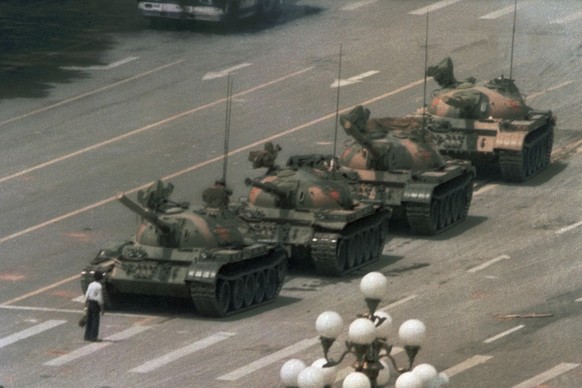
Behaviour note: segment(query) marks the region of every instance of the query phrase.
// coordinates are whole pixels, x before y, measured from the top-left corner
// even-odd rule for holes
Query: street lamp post
[[[392,322],[390,315],[383,311],[376,311],[381,301],[388,291],[388,281],[385,276],[377,272],[372,272],[364,276],[360,284],[360,289],[365,299],[368,309],[367,313],[359,316],[350,325],[348,331],[348,339],[345,343],[345,350],[336,361],[330,357],[329,352],[343,328],[343,320],[337,312],[325,311],[318,316],[315,324],[323,350],[324,358],[318,360],[310,367],[306,367],[301,360],[293,359],[286,362],[281,369],[281,381],[285,387],[312,388],[320,388],[331,387],[336,377],[337,366],[350,354],[356,358],[353,364],[354,371],[344,379],[343,388],[376,388],[388,383],[390,376],[389,361],[395,371],[400,375],[396,382],[396,388],[436,388],[447,382],[446,376],[437,374],[436,369],[428,364],[422,364],[413,369],[414,360],[420,349],[425,336],[426,330],[424,323],[416,319],[407,320],[401,325],[398,334],[408,358],[407,367],[399,367],[391,353],[394,346],[387,341]]]

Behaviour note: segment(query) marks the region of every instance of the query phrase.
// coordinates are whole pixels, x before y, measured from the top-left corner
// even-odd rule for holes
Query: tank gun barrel
[[[244,183],[248,186],[252,186],[260,189],[266,192],[273,194],[281,199],[287,199],[288,193],[284,190],[282,190],[273,184],[271,183],[266,183],[248,178],[246,178]]]
[[[137,214],[151,223],[157,226],[163,233],[167,233],[171,232],[172,228],[170,224],[160,219],[160,218],[156,213],[149,209],[143,207],[138,204],[130,199],[120,192],[116,194],[116,199],[120,202],[126,207],[133,212]]]
[[[340,116],[340,122],[347,135],[352,137],[365,148],[368,149],[372,157],[376,159],[382,157],[382,150],[375,146],[369,133],[367,130],[366,126],[369,116],[369,111],[360,106],[358,106],[348,114]]]

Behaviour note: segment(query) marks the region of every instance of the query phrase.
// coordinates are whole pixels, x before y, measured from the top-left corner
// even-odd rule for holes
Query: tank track
[[[473,190],[473,180],[470,172],[463,175],[439,186],[434,190],[433,197],[430,204],[412,203],[408,203],[405,205],[407,221],[410,227],[415,234],[422,235],[435,235],[443,232],[461,223],[466,219],[472,198]]]
[[[504,150],[499,152],[499,165],[503,179],[509,182],[522,182],[531,178],[549,165],[553,143],[553,128],[550,123],[531,133],[527,136],[521,151],[508,151]]]
[[[271,254],[240,263],[235,263],[229,268],[222,268],[214,283],[190,282],[190,292],[192,301],[199,313],[206,316],[215,317],[222,317],[239,313],[263,305],[272,301],[278,296],[282,288],[287,271],[287,256],[284,250],[275,250]]]
[[[354,271],[362,267],[378,260],[382,253],[388,231],[388,224],[383,216],[376,215],[374,220],[365,219],[339,233],[332,233],[324,231],[317,231],[314,235],[311,247],[311,258],[319,274],[325,276],[341,276]]]

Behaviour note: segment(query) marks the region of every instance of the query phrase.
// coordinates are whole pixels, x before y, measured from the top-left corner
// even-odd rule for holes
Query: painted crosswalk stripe
[[[235,333],[225,332],[220,332],[206,338],[184,347],[147,362],[135,368],[130,370],[130,372],[139,373],[146,373],[152,371],[176,360],[191,354],[236,335]]]
[[[442,372],[449,377],[452,377],[465,371],[471,368],[486,362],[493,357],[492,356],[476,355]]]
[[[312,338],[303,340],[263,358],[249,364],[225,375],[218,377],[218,380],[234,381],[258,370],[262,368],[306,349],[319,343],[319,337],[314,337]]]
[[[62,320],[50,320],[13,334],[6,337],[0,338],[0,348],[7,346],[16,342],[30,337],[55,327],[65,323],[68,321]]]
[[[521,383],[512,387],[513,388],[532,388],[544,383],[579,366],[581,365],[577,363],[561,363],[551,369]]]
[[[481,15],[480,19],[489,19],[489,20],[498,18],[514,12],[515,6],[511,5],[506,7],[490,13],[482,16]],[[518,8],[519,10],[519,5]]]
[[[512,333],[521,329],[525,327],[526,326],[522,324],[512,328],[499,334],[489,338],[483,341],[485,343],[490,343],[495,341]]]
[[[60,366],[88,355],[104,348],[112,344],[117,341],[122,341],[142,332],[150,328],[150,326],[133,326],[128,329],[105,338],[104,338],[102,342],[95,342],[82,347],[69,353],[46,362],[44,365],[51,366]]]
[[[450,5],[458,2],[462,0],[443,0],[422,8],[409,12],[409,14],[414,15],[423,15],[427,13],[427,12],[431,12]]]
[[[479,271],[485,268],[502,260],[506,260],[511,258],[507,255],[501,255],[484,263],[480,265],[467,270],[467,272],[474,273]]]
[[[343,11],[352,11],[365,6],[372,4],[377,2],[379,0],[365,0],[357,2],[345,6],[340,9]]]

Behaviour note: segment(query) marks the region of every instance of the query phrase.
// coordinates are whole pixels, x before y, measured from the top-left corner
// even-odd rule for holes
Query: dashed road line
[[[341,79],[337,80],[337,78],[330,86],[330,88],[334,88],[347,86],[358,83],[362,82],[363,79],[379,73],[379,71],[375,70],[371,70],[366,72],[359,75],[354,76],[347,79]]]
[[[498,18],[514,12],[514,8],[515,9],[513,5],[506,7],[490,13],[479,17],[481,19],[485,19],[489,20]]]
[[[14,310],[35,311],[49,312],[68,313],[79,314],[83,312],[78,309],[62,309],[41,307],[31,306],[19,306],[3,304],[0,305],[0,309]],[[123,313],[114,313],[108,312],[107,315],[114,316],[124,317],[139,318],[151,318],[154,316],[141,314]]]
[[[562,228],[556,231],[555,233],[559,235],[579,227],[582,226],[582,221],[581,221]]]
[[[67,66],[61,67],[61,69],[70,70],[79,70],[83,71],[88,70],[109,70],[120,66],[133,61],[139,59],[139,57],[129,57],[112,63],[107,65],[98,65],[82,67],[83,66]]]
[[[549,370],[536,376],[521,383],[512,387],[513,388],[533,388],[538,386],[554,378],[571,370],[581,365],[578,363],[561,363]]]
[[[574,83],[574,81],[572,80],[568,80],[556,85],[554,85],[548,88],[536,93],[526,96],[526,101],[531,102],[531,100],[536,98],[548,92],[556,90]]]
[[[475,273],[486,268],[491,265],[503,260],[507,260],[511,257],[507,255],[501,255],[488,261],[480,265],[467,270],[467,272],[471,273]]]
[[[485,343],[490,343],[495,341],[506,336],[524,328],[526,326],[522,324],[514,327],[510,329],[499,334],[489,338],[483,341]]]
[[[117,341],[122,341],[151,328],[150,326],[133,326],[123,331],[115,334],[108,337],[104,338],[102,342],[95,342],[82,347],[69,353],[46,362],[44,365],[49,366],[60,366],[79,359],[102,349]]]
[[[458,2],[462,0],[443,0],[422,8],[409,12],[409,14],[414,15],[424,15],[428,12],[431,12]]]
[[[550,24],[566,24],[577,20],[582,18],[582,11],[577,11],[579,12],[572,13],[562,18],[555,19],[551,21],[550,20]]]
[[[227,374],[221,376],[217,378],[218,380],[235,381],[260,369],[306,349],[319,343],[319,337],[314,337],[312,338],[303,340],[255,361],[246,365]]]
[[[454,366],[449,368],[442,372],[448,376],[448,377],[452,377],[465,371],[469,369],[484,363],[490,359],[494,356],[476,355]]]
[[[250,63],[242,63],[240,64],[220,71],[214,72],[209,72],[204,75],[202,79],[203,80],[214,80],[212,79],[222,78],[227,76],[235,71],[253,65]]]
[[[382,308],[376,310],[386,312],[387,310],[391,309],[400,305],[408,302],[416,298],[418,296],[416,295],[411,295],[392,303]]]
[[[363,0],[345,6],[340,9],[343,11],[352,11],[360,8],[366,6],[370,5],[377,2],[379,0]]]
[[[7,346],[19,341],[33,336],[63,324],[68,321],[62,320],[50,320],[21,331],[13,334],[6,337],[0,338],[0,348]]]
[[[150,372],[176,360],[206,348],[236,335],[235,333],[225,332],[220,332],[181,348],[157,358],[149,361],[137,367],[130,370],[130,372],[139,373],[145,373]]]

